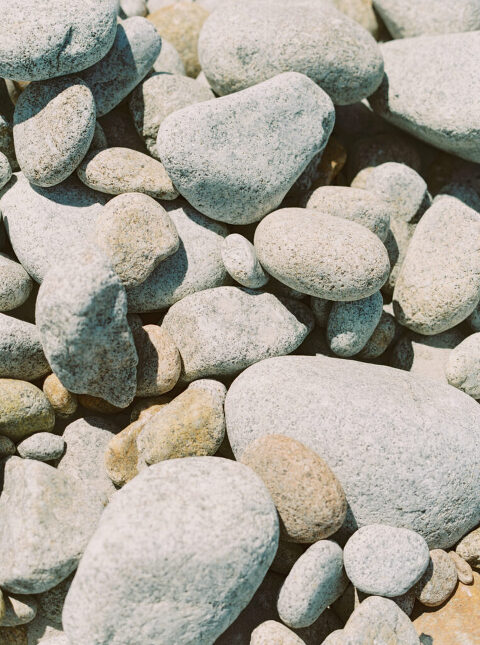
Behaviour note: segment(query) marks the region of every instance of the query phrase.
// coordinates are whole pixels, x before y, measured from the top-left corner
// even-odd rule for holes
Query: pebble
[[[343,631],[344,638],[347,645],[358,645],[366,643],[388,643],[394,645],[421,645],[414,626],[406,614],[399,609],[395,602],[387,598],[372,596],[364,600],[351,616],[347,622]]]
[[[326,540],[320,540],[311,546],[297,561],[288,575],[280,591],[277,605],[280,618],[290,627],[299,628],[309,626],[341,595],[348,583],[343,568],[343,560],[342,549],[334,542]]]
[[[305,645],[305,642],[289,629],[280,623],[273,620],[269,620],[262,623],[257,627],[254,630],[251,635],[250,645]]]
[[[380,291],[378,291],[369,297],[351,302],[334,302],[330,311],[327,327],[327,339],[331,350],[337,355],[343,357],[349,357],[359,353],[364,347],[375,330],[380,320],[383,310],[383,300]]]
[[[28,298],[32,289],[33,283],[30,277],[20,263],[16,262],[4,253],[0,253],[0,311],[10,311],[22,305]]]
[[[49,432],[38,432],[20,442],[17,447],[18,454],[23,458],[28,459],[33,459],[41,461],[51,461],[61,457],[65,448],[65,441],[59,436]]]
[[[45,380],[43,384],[43,391],[50,403],[55,413],[55,415],[61,418],[68,418],[74,415],[77,409],[78,404],[78,400],[77,396],[66,389],[55,374],[50,374]]]
[[[104,206],[95,226],[95,242],[108,259],[113,269],[125,287],[134,287],[144,282],[160,262],[176,252],[179,247],[179,238],[174,224],[163,207],[150,196],[132,192],[116,196]]]
[[[119,645],[126,642],[136,643],[141,629],[143,645],[154,645],[160,636],[167,643],[212,643],[229,626],[248,603],[264,577],[276,551],[278,540],[278,522],[273,504],[260,479],[247,467],[229,460],[211,457],[193,457],[154,464],[118,492],[104,512],[98,529],[86,550],[66,599],[63,614],[64,631],[73,644],[95,641],[100,645]]]
[[[393,341],[397,332],[398,325],[393,315],[383,309],[379,322],[372,335],[357,356],[360,360],[373,360],[385,353]]]
[[[0,562],[0,586],[10,592],[23,594],[40,593],[55,586],[75,569],[99,519],[102,508],[101,504],[93,502],[86,497],[83,486],[73,478],[40,461],[10,457],[5,465],[5,481],[0,503],[0,547],[4,556]]]
[[[177,198],[178,194],[161,163],[140,152],[127,148],[114,147],[101,150],[94,150],[87,155],[77,170],[78,176],[83,183],[94,190],[113,195],[136,192],[148,195],[155,199],[170,200]]]
[[[50,368],[44,354],[38,330],[36,326],[32,324],[5,314],[0,314],[0,378],[12,378],[32,381],[40,378],[50,372]]]
[[[173,112],[194,104],[213,99],[214,95],[209,88],[203,87],[193,79],[177,74],[157,73],[148,78],[133,91],[129,101],[129,109],[138,134],[143,139],[150,154],[157,159],[160,158],[157,148],[157,137],[161,123]]]
[[[329,94],[335,104],[343,105],[356,102],[370,95],[379,85],[382,79],[383,67],[380,51],[373,37],[365,30],[328,3],[319,3],[314,0],[300,0],[290,1],[264,0],[259,4],[253,0],[245,0],[241,3],[226,2],[214,11],[206,21],[201,33],[198,47],[201,66],[216,94],[223,95],[239,91],[268,79],[282,72],[293,71],[305,74]]]
[[[120,6],[120,15],[122,19],[135,16],[147,16],[147,9],[145,0],[120,0],[119,4]]]
[[[320,356],[287,356],[268,359],[247,368],[231,385],[226,397],[225,408],[228,437],[237,460],[252,441],[267,434],[281,433],[299,441],[321,456],[335,473],[344,489],[349,507],[345,526],[349,534],[358,527],[370,524],[385,524],[412,529],[424,537],[431,548],[449,548],[480,522],[480,510],[477,472],[480,460],[477,432],[479,410],[476,402],[450,386],[415,378],[407,373],[383,366]]]
[[[456,553],[474,568],[480,568],[480,527],[462,536],[462,538],[456,547]]]
[[[377,236],[358,223],[309,209],[288,208],[269,213],[256,228],[254,242],[258,259],[266,271],[281,282],[303,293],[335,301],[350,301],[365,298],[377,292],[386,280],[389,272],[389,262],[385,248]],[[355,264],[350,261],[352,257],[356,258]]]
[[[2,152],[0,152],[0,189],[2,189],[9,181],[12,175],[12,169],[8,157]]]
[[[5,436],[0,435],[0,458],[8,457],[15,454],[16,450],[15,445],[11,439]]]
[[[345,495],[339,481],[324,460],[300,442],[286,436],[273,434],[253,441],[242,454],[241,461],[259,475],[264,482],[271,495],[280,518],[280,529],[284,540],[303,543],[312,543],[332,535],[342,526],[347,510]],[[300,627],[305,625],[292,625]]]
[[[49,432],[53,429],[55,421],[54,412],[43,392],[33,384],[26,381],[2,378],[0,382],[0,434],[10,438],[13,442],[18,442],[37,432],[45,431]]]
[[[199,378],[235,374],[253,363],[271,356],[290,353],[299,346],[313,327],[313,315],[304,307],[297,316],[276,297],[268,293],[257,293],[235,287],[224,286],[206,290],[187,296],[170,307],[163,321],[163,325],[178,349],[182,360],[182,380],[190,381]]]
[[[458,579],[461,583],[466,584],[473,584],[473,574],[471,566],[459,555],[454,551],[449,551],[448,554],[452,560],[456,568]]]
[[[46,357],[54,372],[69,391],[80,394],[84,393],[102,397],[112,404],[125,407],[133,400],[136,389],[136,367],[138,359],[133,340],[126,318],[127,300],[124,288],[104,257],[94,248],[86,247],[81,252],[70,252],[70,257],[61,264],[53,267],[40,287],[36,308],[37,323]]]
[[[162,37],[162,49],[153,66],[154,72],[171,74],[186,75],[185,67],[181,57],[175,47],[169,41]]]
[[[117,0],[86,4],[81,0],[14,0],[3,7],[0,35],[0,77],[25,81],[42,80],[77,72],[95,63],[106,55],[113,43],[116,31],[117,7]]]
[[[172,210],[168,209],[168,213],[176,228],[180,241],[179,249],[172,256],[162,261],[159,265],[141,285],[129,288],[127,292],[129,312],[140,312],[162,310],[187,296],[196,292],[221,286],[227,282],[228,276],[221,257],[221,245],[224,237],[228,236],[228,229],[223,225],[207,218],[188,205],[176,203]]]
[[[384,241],[389,230],[391,207],[382,199],[373,194],[362,189],[340,186],[321,186],[312,193],[305,208],[353,221],[366,227]]]
[[[169,459],[211,455],[215,454],[223,441],[225,430],[224,404],[226,389],[222,383],[213,380],[201,379],[191,384],[186,390],[146,421],[137,438],[138,449],[148,465]]]
[[[445,373],[449,384],[461,390],[476,399],[480,399],[480,333],[475,333],[462,340],[449,354],[445,369]]]
[[[111,438],[105,449],[104,461],[106,472],[113,483],[117,486],[123,486],[132,479],[146,466],[145,461],[139,453],[137,443],[137,439],[139,434],[145,425],[146,419],[138,419],[131,423],[119,433]]]
[[[227,271],[232,278],[241,285],[248,288],[255,289],[263,287],[268,281],[268,276],[261,266],[256,255],[255,248],[248,239],[241,235],[235,233],[227,236],[223,241],[221,249],[222,259]]]
[[[426,570],[415,586],[415,594],[419,601],[424,605],[430,607],[434,607],[442,604],[451,596],[455,589],[458,579],[456,566],[448,554],[448,553],[440,549],[435,549],[430,552],[430,560]]]
[[[441,200],[433,204],[422,217],[410,242],[407,253],[396,282],[393,298],[395,316],[401,324],[424,335],[433,335],[452,328],[470,315],[478,303],[480,291],[480,250],[475,242],[480,230],[480,215],[456,198],[444,196]]]
[[[161,39],[151,24],[146,18],[136,16],[127,19],[118,24],[114,44],[103,59],[79,74],[91,90],[95,100],[97,117],[104,116],[119,104],[143,79],[151,69],[161,50]]]
[[[0,617],[0,625],[4,627],[11,627],[26,624],[32,621],[35,617],[37,613],[37,601],[34,596],[26,595],[9,594],[5,593],[4,595],[5,607],[5,613],[2,619]]]
[[[470,99],[477,91],[475,71],[480,63],[480,31],[394,40],[381,45],[385,68],[385,76],[378,90],[369,97],[369,102],[374,111],[389,122],[430,145],[468,160],[480,162],[480,153],[477,143],[477,132],[480,126],[480,116],[475,103]]]
[[[323,149],[333,128],[334,112],[332,103],[327,94],[301,73],[289,72],[227,97],[198,103],[172,113],[161,123],[157,140],[157,149],[162,162],[178,191],[198,210],[211,218],[236,224],[245,224],[257,221],[279,205],[288,191],[313,157]]]
[[[177,1],[160,8],[149,15],[149,19],[153,24],[162,38],[166,38],[177,50],[181,58],[188,76],[195,78],[201,70],[197,49],[199,36],[202,26],[209,14],[199,3],[193,3],[189,1]]]
[[[57,185],[70,176],[80,163],[89,149],[95,130],[96,108],[92,93],[86,83],[77,77],[63,77],[41,82],[32,83],[22,92],[15,107],[13,132],[17,159],[24,176],[33,184],[45,187]]]

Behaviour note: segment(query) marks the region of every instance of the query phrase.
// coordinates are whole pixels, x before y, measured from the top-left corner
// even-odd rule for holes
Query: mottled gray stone
[[[26,595],[8,594],[6,593],[2,596],[4,597],[6,613],[0,620],[0,627],[10,627],[29,623],[34,619],[37,613],[37,601],[34,596]]]
[[[362,189],[340,186],[322,186],[314,191],[306,204],[306,208],[354,221],[366,227],[384,241],[389,230],[390,216],[391,209],[385,201]]]
[[[393,645],[421,645],[415,628],[408,616],[390,599],[376,596],[371,596],[363,601],[350,617],[346,624],[342,634],[344,638],[343,645],[363,645],[367,643],[387,643]]]
[[[368,297],[378,291],[388,277],[389,263],[385,247],[376,235],[358,223],[309,209],[285,208],[268,214],[256,228],[254,242],[259,261],[268,273],[283,283],[303,293],[335,301],[350,301]],[[355,256],[355,264],[350,260]]]
[[[148,78],[133,91],[129,103],[129,107],[137,132],[144,141],[151,155],[158,159],[160,158],[157,148],[157,136],[161,124],[169,114],[193,104],[213,99],[214,95],[209,88],[206,88],[195,82],[195,80],[179,74],[157,73]]]
[[[18,80],[42,80],[83,70],[105,56],[112,45],[116,33],[117,0],[107,0],[100,2],[84,2],[84,0],[13,0],[2,5],[2,22],[0,26],[0,76]]]
[[[448,383],[476,399],[480,399],[480,333],[474,333],[466,338],[455,347],[450,353],[446,361],[445,372]]]
[[[4,153],[0,151],[0,189],[4,187],[8,182],[12,175],[12,169],[8,157]]]
[[[92,91],[96,104],[97,116],[102,116],[106,114],[121,102],[141,81],[151,69],[161,50],[161,39],[157,31],[150,21],[141,17],[133,17],[121,22],[118,26],[114,42],[107,55],[94,65],[81,73],[80,75]]]
[[[358,353],[357,357],[362,360],[374,360],[383,354],[388,348],[393,341],[397,332],[398,324],[392,314],[387,311],[383,310],[379,321],[373,333],[361,351]]]
[[[327,327],[327,339],[331,350],[338,356],[349,357],[357,354],[364,347],[374,331],[381,318],[383,307],[382,294],[378,291],[369,297],[351,302],[334,302],[330,311]]]
[[[330,95],[334,103],[343,104],[354,103],[371,94],[381,82],[383,71],[382,57],[374,38],[354,21],[347,17],[330,4],[313,0],[262,0],[261,4],[254,0],[245,0],[241,2],[225,2],[205,21],[199,40],[199,56],[202,68],[215,92],[220,95],[238,91],[266,80],[282,72],[293,71],[303,73],[311,78]]]
[[[453,593],[457,584],[458,579],[457,570],[453,560],[449,557],[448,553],[440,549],[435,549],[430,552],[430,559],[426,570],[415,586],[415,595],[424,606],[433,607],[443,604]]]
[[[171,336],[180,353],[182,360],[182,378],[188,381],[203,377],[235,374],[249,365],[265,358],[289,353],[298,347],[313,327],[313,320],[304,319],[308,311],[305,307],[298,316],[272,294],[252,292],[248,290],[226,286],[207,290],[190,295],[171,306],[163,321],[163,325]]]
[[[278,540],[278,522],[274,506],[263,483],[250,469],[233,461],[211,457],[192,457],[155,464],[141,473],[118,492],[103,513],[100,524],[83,557],[65,602],[63,620],[65,631],[72,645],[94,642],[100,645],[156,645],[159,641],[179,645],[210,645],[235,619],[250,600],[264,577],[276,551]]]
[[[20,96],[15,108],[13,132],[17,159],[23,174],[33,184],[45,187],[53,186],[60,183],[74,171],[87,153],[94,135],[96,119],[95,103],[92,93],[86,84],[77,77],[62,77],[40,82],[30,83]]]
[[[477,0],[457,0],[453,3],[449,0],[404,0],[372,0],[375,7],[394,39],[413,37],[430,34],[456,33],[480,30],[480,6]]]
[[[87,498],[82,485],[69,476],[42,462],[14,457],[10,457],[6,463],[4,488],[0,500],[0,547],[4,555],[0,562],[0,583],[3,589],[16,593],[40,593],[55,586],[75,569],[88,542],[95,529],[103,507],[100,503]]]
[[[289,626],[296,628],[306,627],[314,623],[324,610],[329,606],[341,595],[348,583],[343,568],[343,562],[342,549],[334,542],[326,540],[320,540],[310,547],[297,561],[288,575],[280,591],[277,605],[280,618]]]
[[[284,625],[273,620],[269,620],[262,623],[255,628],[251,635],[250,645],[271,645],[274,643],[277,645],[306,645],[304,641]]]
[[[178,251],[162,262],[141,285],[127,289],[129,312],[140,312],[165,309],[174,303],[195,292],[224,285],[229,277],[223,263],[221,255],[221,245],[224,237],[228,235],[227,227],[204,216],[187,204],[176,203],[170,208],[164,204],[177,230],[181,242]]]
[[[401,324],[424,335],[433,335],[452,328],[470,315],[477,305],[480,295],[480,249],[476,239],[480,233],[480,215],[454,197],[445,196],[427,210],[418,224],[408,247],[407,253],[396,282],[393,298],[395,315]]]
[[[334,109],[328,95],[303,74],[289,72],[232,95],[196,104],[170,114],[160,125],[157,141],[157,151],[176,188],[194,207],[214,219],[237,224],[245,224],[257,221],[279,205],[288,191],[314,156],[325,147],[333,127]]]
[[[259,262],[254,247],[248,239],[238,234],[230,234],[223,241],[221,249],[222,259],[226,269],[230,276],[237,282],[243,286],[253,289],[259,288],[265,285],[268,281],[268,276],[264,271]]]
[[[22,173],[16,173],[10,186],[0,199],[0,206],[8,236],[16,255],[26,270],[37,282],[41,282],[49,269],[55,264],[60,263],[71,254],[74,249],[82,248],[93,231],[95,222],[107,197],[88,188],[75,178],[70,178],[61,184],[52,188],[33,187]]]
[[[480,568],[480,527],[466,534],[457,545],[456,548],[456,553],[460,556],[473,567]]]
[[[33,459],[41,461],[49,461],[60,458],[63,453],[65,446],[65,442],[60,436],[47,432],[39,432],[23,440],[17,447],[18,454],[22,457],[28,459]]]
[[[83,250],[70,253],[70,257],[50,270],[40,288],[36,306],[37,323],[46,357],[54,372],[69,391],[79,394],[88,394],[103,398],[114,405],[126,407],[133,400],[136,389],[136,367],[138,359],[131,332],[126,319],[127,299],[123,285],[106,260],[95,248],[86,246]]]
[[[33,282],[25,270],[20,263],[16,262],[4,253],[0,253],[0,311],[10,311],[22,305],[28,298],[32,290]]]
[[[386,42],[381,48],[385,63],[385,76],[379,88],[368,100],[375,112],[391,123],[418,138],[436,147],[468,160],[480,162],[478,139],[480,128],[480,111],[477,102],[471,99],[480,89],[476,72],[480,64],[480,31],[466,33],[429,36]]]
[[[184,64],[177,50],[170,42],[163,38],[162,39],[162,48],[160,53],[153,65],[153,70],[158,73],[164,73],[175,74],[185,76],[186,73]]]
[[[480,411],[477,403],[452,387],[427,380],[420,380],[404,372],[383,366],[320,356],[287,356],[268,359],[246,369],[231,385],[226,398],[225,408],[228,437],[237,460],[252,441],[267,434],[278,433],[297,439],[316,452],[325,460],[342,484],[350,507],[345,525],[349,532],[367,524],[382,523],[414,530],[424,537],[432,549],[450,547],[480,522],[479,481],[480,448],[476,437]]]
[[[31,383],[22,380],[2,378],[0,382],[0,433],[13,441],[18,442],[37,432],[46,431],[52,431],[55,423],[55,414],[47,398],[41,390]]]

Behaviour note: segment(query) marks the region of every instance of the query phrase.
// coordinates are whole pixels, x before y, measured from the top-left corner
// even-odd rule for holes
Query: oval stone
[[[41,390],[31,383],[25,381],[10,379],[0,379],[0,434],[5,436],[17,442],[37,432],[44,431],[51,431],[55,423],[55,414],[47,398]]]

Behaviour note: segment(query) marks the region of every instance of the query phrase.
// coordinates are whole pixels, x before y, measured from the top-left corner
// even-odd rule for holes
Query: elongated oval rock
[[[18,442],[36,432],[53,430],[55,422],[55,414],[47,398],[41,390],[31,383],[22,380],[12,379],[0,379],[0,434],[5,436],[14,441]]]
[[[83,645],[88,642],[103,645],[156,645],[160,642],[182,645],[210,645],[237,617],[250,600],[264,577],[276,551],[278,540],[278,522],[273,504],[260,479],[247,467],[229,460],[210,457],[193,457],[164,462],[150,467],[117,492],[102,516],[98,529],[89,544],[68,593],[63,610],[63,625],[71,645]]]
[[[263,270],[256,256],[255,250],[250,241],[241,235],[234,233],[226,237],[222,244],[221,250],[223,263],[230,276],[240,284],[245,287],[255,289],[263,286],[268,282],[268,277]]]
[[[178,191],[197,209],[211,218],[236,224],[245,224],[257,221],[280,204],[283,198],[314,156],[324,148],[332,130],[334,121],[334,110],[330,98],[305,75],[291,72],[283,74],[231,96],[195,104],[172,113],[160,125],[157,141],[157,149],[161,160]]]
[[[371,94],[381,82],[383,70],[382,58],[376,42],[368,32],[328,3],[314,0],[262,0],[261,4],[254,0],[245,0],[241,2],[227,2],[218,7],[205,22],[199,41],[199,55],[202,68],[215,92],[220,95],[238,91],[266,80],[282,72],[293,71],[306,74],[328,93],[336,104],[354,103]]]
[[[0,311],[10,311],[22,305],[28,298],[32,290],[33,282],[21,264],[13,260],[4,253],[0,253]]]
[[[377,236],[361,225],[354,222],[308,209],[286,208],[271,213],[257,226],[254,243],[259,261],[267,272],[284,284],[305,294],[336,301],[352,301],[367,297],[378,291],[387,279],[390,267],[386,249]],[[355,263],[350,262],[355,256]]]
[[[32,324],[0,313],[0,377],[20,379],[32,381],[44,376],[50,371],[50,367],[45,356],[37,327]]]
[[[379,523],[413,529],[426,539],[430,548],[445,548],[451,546],[480,522],[479,481],[480,450],[477,434],[480,412],[477,402],[449,386],[413,377],[407,373],[387,367],[321,356],[289,356],[269,359],[247,368],[231,385],[226,398],[225,410],[228,436],[235,456],[239,459],[247,446],[258,437],[278,432],[296,439],[321,455],[339,479],[345,491],[350,508],[346,518],[349,530],[369,524]]]

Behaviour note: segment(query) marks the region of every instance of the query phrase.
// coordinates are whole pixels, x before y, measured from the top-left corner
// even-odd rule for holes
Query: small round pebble
[[[61,418],[69,418],[76,412],[78,404],[78,399],[77,395],[70,392],[65,388],[55,374],[50,374],[45,380],[43,384],[43,391],[55,412],[55,414]]]
[[[261,266],[256,255],[255,248],[246,238],[241,235],[235,233],[228,236],[223,240],[221,250],[223,262],[228,273],[234,280],[243,286],[254,289],[264,286],[268,281],[268,276]]]
[[[471,566],[459,555],[454,551],[449,551],[448,554],[451,559],[455,565],[457,571],[457,575],[460,582],[467,585],[473,583],[473,574]]]
[[[64,451],[65,443],[63,438],[52,433],[46,432],[38,432],[19,443],[17,447],[18,454],[23,458],[34,459],[41,461],[49,461],[60,458]]]
[[[354,585],[361,591],[368,594],[390,597],[398,596],[407,592],[421,577],[429,564],[430,558],[428,547],[423,537],[412,530],[377,524],[372,524],[361,528],[354,533],[345,546],[344,551],[344,565],[348,577]]]
[[[459,555],[474,568],[480,568],[480,527],[465,535],[456,546],[456,553]]]
[[[445,370],[446,376],[449,384],[461,390],[476,399],[480,399],[480,333],[474,333],[466,338],[452,350],[448,358]]]
[[[7,184],[10,179],[12,175],[12,169],[8,157],[4,153],[0,151],[0,190]]]
[[[457,570],[455,565],[448,553],[441,549],[435,549],[430,552],[430,561],[426,570],[415,586],[415,595],[424,606],[433,607],[440,605],[448,599],[454,591],[458,580]]]
[[[251,634],[250,645],[305,645],[305,642],[287,627],[276,621],[272,620],[268,620],[257,626]]]
[[[32,280],[21,264],[12,260],[9,256],[4,253],[0,253],[0,311],[9,311],[18,307],[26,301],[31,292],[33,284]]]
[[[332,351],[337,355],[343,357],[349,357],[355,355],[362,349],[372,335],[380,320],[383,308],[383,298],[379,291],[369,297],[351,302],[334,302],[330,311],[327,327],[327,340]]]
[[[51,371],[43,350],[39,332],[35,325],[12,316],[0,313],[0,377],[7,378],[12,378],[32,381],[44,376]]]
[[[186,75],[185,67],[181,58],[177,50],[169,41],[162,37],[162,49],[153,66],[153,71],[160,73],[165,73],[182,75]]]
[[[40,389],[31,383],[22,380],[0,379],[0,433],[16,443],[37,432],[53,430],[55,421],[55,414],[47,398]]]

